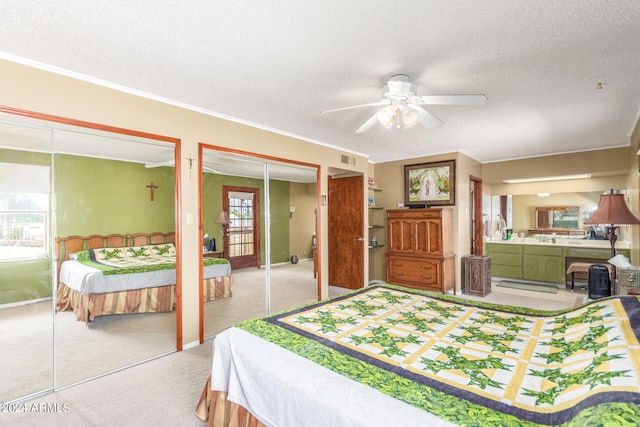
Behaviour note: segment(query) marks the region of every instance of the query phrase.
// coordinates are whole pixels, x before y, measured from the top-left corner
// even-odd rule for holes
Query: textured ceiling
[[[105,2],[3,0],[0,22],[0,57],[49,67],[231,119],[369,156],[372,162],[411,158],[459,150],[479,161],[485,162],[628,145],[640,109],[640,2],[636,0],[610,1],[491,0],[479,2],[457,1],[235,1],[113,0]],[[320,111],[377,101],[388,77],[397,73],[409,74],[420,95],[463,94],[485,94],[490,101],[484,106],[426,106],[427,110],[446,123],[440,128],[383,129],[379,124],[361,135],[353,132],[376,112],[374,106],[320,115]]]

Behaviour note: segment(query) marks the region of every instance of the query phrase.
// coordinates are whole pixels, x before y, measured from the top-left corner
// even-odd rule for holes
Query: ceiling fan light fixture
[[[387,129],[391,129],[394,125],[396,121],[396,117],[398,116],[398,108],[394,106],[387,106],[377,111],[376,116],[381,125]]]
[[[409,106],[402,107],[402,128],[409,128],[413,126],[419,122],[420,116],[419,111]]]

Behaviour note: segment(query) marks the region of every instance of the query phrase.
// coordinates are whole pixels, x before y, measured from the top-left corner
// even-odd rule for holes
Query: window
[[[229,231],[229,257],[235,257],[249,255],[254,255],[254,222],[253,193],[229,192],[229,214],[230,218]]]
[[[49,180],[49,167],[45,166],[0,163],[0,261],[9,261],[40,258],[48,256]]]

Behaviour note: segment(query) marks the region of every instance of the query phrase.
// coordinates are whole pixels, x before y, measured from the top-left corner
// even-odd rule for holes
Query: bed
[[[640,300],[634,296],[617,296],[594,301],[569,310],[550,312],[483,303],[380,283],[324,301],[262,318],[245,321],[226,330],[214,338],[212,370],[196,408],[196,414],[212,426],[388,426],[524,426],[559,425],[575,427],[589,425],[623,426],[640,425]]]
[[[56,293],[56,311],[72,310],[78,320],[86,323],[94,321],[96,317],[115,314],[166,312],[174,311],[176,304],[175,233],[149,233],[73,236],[56,238],[55,253],[57,264],[58,287]],[[203,298],[205,302],[232,296],[230,263],[225,259],[207,258],[204,262]]]

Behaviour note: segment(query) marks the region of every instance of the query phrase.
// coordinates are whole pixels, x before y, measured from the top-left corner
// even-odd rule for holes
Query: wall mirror
[[[581,223],[580,210],[578,206],[550,206],[548,207],[536,207],[536,228],[541,229],[580,229],[582,225]]]
[[[489,201],[483,202],[485,218],[485,234],[492,237],[498,229],[501,214],[506,222],[506,227],[512,229],[513,233],[530,235],[555,233],[559,235],[584,236],[588,235],[591,227],[585,224],[597,207],[601,191],[554,193],[543,196],[537,193],[496,196],[491,196]]]

